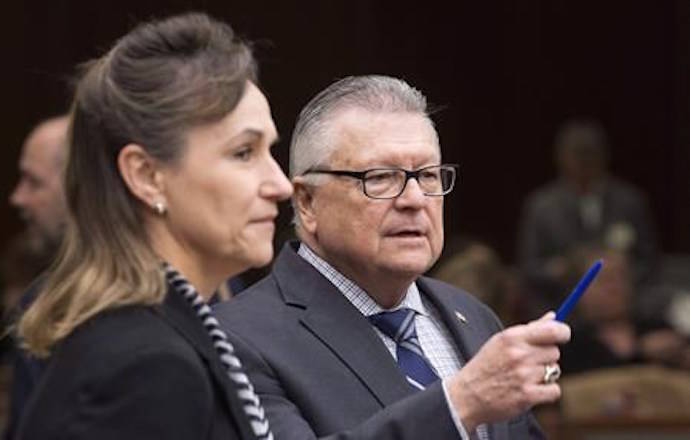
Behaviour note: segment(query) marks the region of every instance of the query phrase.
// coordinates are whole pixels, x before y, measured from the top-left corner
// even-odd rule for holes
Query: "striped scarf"
[[[237,394],[243,406],[244,411],[250,422],[251,427],[258,440],[274,440],[263,408],[248,377],[244,372],[240,361],[236,354],[233,346],[228,342],[226,333],[219,327],[219,323],[213,315],[211,309],[194,287],[178,272],[170,264],[164,263],[164,267],[168,283],[187,300],[203,324],[208,333],[219,356],[221,362],[226,369],[228,377],[237,386]]]

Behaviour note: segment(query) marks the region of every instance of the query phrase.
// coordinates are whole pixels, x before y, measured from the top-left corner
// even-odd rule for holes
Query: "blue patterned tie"
[[[395,311],[378,313],[368,317],[371,323],[396,343],[397,362],[400,369],[405,374],[408,381],[415,389],[422,390],[439,378],[436,374],[425,357],[417,336],[414,319],[416,311],[406,308],[402,308]]]

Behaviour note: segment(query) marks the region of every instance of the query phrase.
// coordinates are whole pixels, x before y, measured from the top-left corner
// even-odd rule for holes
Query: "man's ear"
[[[160,209],[156,206],[161,206],[165,207],[167,204],[163,190],[163,176],[156,161],[139,144],[129,144],[122,148],[117,157],[117,164],[121,175],[130,192],[142,202],[153,209]]]
[[[315,187],[304,182],[300,177],[293,179],[293,185],[294,191],[293,195],[294,203],[294,208],[299,219],[301,227],[310,234],[315,234],[317,225],[316,213],[314,205],[315,201],[313,192],[314,192]]]

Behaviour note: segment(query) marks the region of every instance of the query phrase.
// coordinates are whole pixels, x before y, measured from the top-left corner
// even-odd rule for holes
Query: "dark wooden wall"
[[[120,0],[116,2],[70,1],[42,2],[9,2],[2,6],[2,66],[3,127],[0,160],[0,247],[22,227],[6,200],[17,177],[16,162],[23,137],[36,120],[66,109],[69,102],[69,78],[75,64],[98,55],[139,20],[192,9],[205,11],[230,22],[237,31],[256,42],[263,83],[284,141],[276,150],[282,165],[286,165],[286,145],[299,108],[315,93],[336,78],[351,74],[382,73],[403,77],[425,92],[439,110],[435,116],[446,160],[461,163],[460,187],[447,199],[447,229],[450,234],[464,233],[480,237],[497,247],[509,261],[513,256],[516,222],[522,201],[528,192],[554,176],[551,147],[554,130],[566,117],[585,116],[601,119],[612,140],[612,172],[641,186],[650,197],[664,250],[671,252],[690,252],[690,150],[689,36],[690,4],[682,0],[623,2],[544,0],[421,2],[354,0],[342,1],[164,1]]]

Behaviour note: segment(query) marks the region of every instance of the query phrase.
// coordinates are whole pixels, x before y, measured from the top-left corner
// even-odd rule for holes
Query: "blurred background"
[[[192,10],[204,11],[227,21],[244,37],[254,42],[260,65],[261,86],[267,94],[282,139],[274,151],[281,165],[287,168],[287,144],[299,110],[315,93],[342,76],[375,73],[401,77],[424,92],[432,104],[445,161],[461,165],[458,187],[446,198],[447,259],[476,242],[487,248],[480,258],[500,263],[501,284],[488,287],[496,308],[507,323],[532,317],[533,312],[524,304],[533,292],[520,274],[519,234],[528,194],[558,177],[554,152],[555,138],[563,124],[574,119],[594,121],[607,138],[608,172],[634,186],[645,199],[656,243],[660,270],[651,285],[672,284],[677,293],[686,287],[683,274],[690,274],[690,115],[690,2],[682,0],[625,2],[621,1],[510,0],[445,2],[430,0],[423,2],[354,0],[338,1],[121,0],[107,3],[103,1],[8,2],[3,6],[2,45],[3,147],[0,152],[0,251],[23,230],[22,220],[7,201],[19,177],[17,165],[25,136],[39,120],[67,111],[75,65],[102,54],[113,42],[141,20]],[[278,240],[289,235],[287,204],[280,216]],[[561,408],[556,408],[556,418],[545,411],[544,423],[559,430]],[[460,287],[481,291],[481,280],[457,280]],[[687,414],[676,415],[671,425],[690,424]],[[613,408],[620,415],[629,401]],[[594,428],[619,424],[592,422]],[[495,281],[498,276],[489,271],[484,275]]]
[[[567,118],[582,117],[600,120],[609,135],[612,171],[647,191],[663,249],[670,252],[690,252],[690,25],[690,2],[642,0],[637,2],[565,1],[492,1],[422,2],[353,0],[337,1],[120,0],[116,2],[64,1],[10,2],[4,6],[2,33],[4,117],[0,180],[0,196],[6,201],[18,177],[16,165],[24,136],[39,119],[65,111],[70,101],[69,81],[76,65],[100,54],[139,20],[192,9],[204,10],[231,23],[240,33],[255,42],[261,65],[261,82],[270,100],[282,140],[275,153],[286,166],[286,146],[298,112],[311,96],[337,78],[352,74],[381,73],[402,77],[423,91],[438,110],[435,117],[446,161],[460,163],[460,183],[447,201],[448,233],[470,233],[489,242],[508,261],[514,258],[517,220],[525,195],[556,175],[552,153],[555,131]],[[18,217],[6,203],[0,203],[0,247],[22,227]]]

